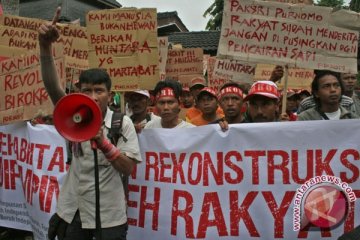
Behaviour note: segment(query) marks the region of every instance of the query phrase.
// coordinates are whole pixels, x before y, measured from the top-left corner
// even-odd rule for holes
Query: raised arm
[[[66,95],[60,84],[59,78],[56,69],[54,61],[52,54],[52,43],[56,41],[59,37],[59,32],[56,26],[56,22],[58,21],[61,11],[61,7],[58,7],[52,21],[41,25],[38,30],[38,34],[40,50],[41,70],[42,76],[44,83],[46,89],[54,105],[56,104],[59,99]]]

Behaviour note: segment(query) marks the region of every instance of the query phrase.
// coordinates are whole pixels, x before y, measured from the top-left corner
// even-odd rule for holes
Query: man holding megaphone
[[[100,192],[100,239],[108,240],[113,239],[126,239],[127,229],[126,203],[123,185],[120,174],[129,175],[132,171],[136,163],[141,161],[138,141],[134,126],[129,118],[125,116],[122,123],[122,134],[127,141],[122,138],[118,140],[115,147],[106,137],[111,126],[112,112],[107,106],[110,99],[111,79],[105,71],[100,69],[90,69],[82,72],[79,79],[80,92],[88,96],[99,106],[101,115],[100,129],[89,141],[79,142],[74,141],[72,150],[73,158],[67,175],[59,195],[56,213],[50,220],[49,231],[49,239],[54,239],[56,235],[60,239],[93,239],[94,235],[98,238],[98,228],[95,214],[96,210],[95,197],[95,186],[94,175],[98,173],[98,180]],[[42,75],[45,87],[53,103],[57,104],[65,95],[58,78],[52,54],[52,43],[58,39],[59,32],[56,26],[61,11],[58,7],[52,22],[39,26],[39,38]],[[64,111],[64,125],[75,120]],[[92,128],[91,114],[95,114],[90,108],[89,121],[82,128]],[[68,128],[74,132],[73,138],[77,139],[76,133],[79,127],[75,124]],[[98,171],[95,171],[93,158],[98,155]],[[96,143],[97,149],[92,150],[91,141]],[[80,105],[85,103],[78,103],[74,100],[71,104]]]

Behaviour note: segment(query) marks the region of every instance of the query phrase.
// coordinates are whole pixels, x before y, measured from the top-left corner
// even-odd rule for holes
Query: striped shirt
[[[299,106],[297,112],[299,114],[304,111],[311,108],[315,107],[316,105],[315,101],[313,96],[309,96],[302,101]],[[343,95],[341,97],[340,105],[346,109],[351,112],[356,112],[354,103],[353,99],[347,96]]]

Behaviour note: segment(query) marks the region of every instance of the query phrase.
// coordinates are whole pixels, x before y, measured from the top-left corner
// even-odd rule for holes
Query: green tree
[[[360,0],[351,0],[350,3],[349,8],[350,6],[350,10],[357,12],[360,12]]]
[[[334,7],[342,7],[344,4],[344,0],[319,0],[315,5],[319,6]]]
[[[209,15],[211,16],[206,26],[206,30],[218,30],[221,28],[223,11],[224,7],[224,0],[215,0],[213,4],[204,12],[203,16],[205,17]]]

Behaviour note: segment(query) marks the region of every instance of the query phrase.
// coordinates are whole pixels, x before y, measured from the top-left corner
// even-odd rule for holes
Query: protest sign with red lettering
[[[240,124],[230,125],[229,131],[223,132],[217,124],[187,129],[145,129],[139,136],[143,162],[137,166],[130,179],[128,208],[129,240],[149,238],[156,239],[312,239],[336,239],[344,233],[360,225],[360,200],[355,201],[360,195],[360,151],[358,147],[360,123],[358,120],[340,120],[341,124],[337,121],[284,122],[259,124]],[[307,225],[300,231],[292,230],[301,222],[295,210],[308,180],[324,175],[337,177],[348,186],[348,216],[336,227],[319,229]]]
[[[194,75],[203,76],[203,49],[199,48],[184,48],[182,49],[170,49],[168,52],[168,56],[166,66],[166,77],[168,77],[177,80],[181,79],[180,75]]]
[[[227,80],[228,81],[238,82],[240,84],[244,83],[248,83],[252,84],[253,82],[253,78],[255,74],[255,70],[256,64],[254,63],[247,62],[238,60],[220,59],[216,59],[213,72],[213,77]]]
[[[311,87],[311,81],[312,83],[314,77],[314,73],[313,70],[307,69],[293,68],[289,68],[288,71],[288,88],[297,89],[310,89]],[[257,64],[255,72],[254,81],[263,80],[269,80],[272,72],[275,67],[275,65],[267,64]],[[284,85],[283,82],[284,77],[278,84],[281,89]]]
[[[166,77],[166,65],[168,54],[168,37],[158,37],[158,41],[159,57],[159,68],[160,80],[164,80]]]
[[[304,5],[293,5],[274,2],[243,0],[230,0],[225,1],[221,35],[218,52],[218,57],[263,63],[276,64],[282,65],[287,64],[292,67],[296,67],[312,69],[326,69],[341,72],[348,72],[357,73],[357,54],[359,33],[356,31],[338,27],[330,24],[334,21],[331,14],[332,8]]]
[[[18,57],[14,57],[0,62],[0,82],[1,86],[0,91],[0,124],[7,124],[18,121],[28,120],[40,113],[47,115],[52,114],[53,106],[44,86],[41,74],[40,62],[40,58],[38,54],[31,53]],[[55,62],[60,80],[65,85],[65,71],[63,57],[61,56],[55,56]]]
[[[113,82],[113,90],[118,91],[122,91],[138,89],[152,89],[159,80],[159,58],[157,38],[157,16],[156,9],[149,9],[121,8],[117,9],[96,11],[90,11],[86,16],[89,50],[89,67],[106,68]]]
[[[64,48],[65,64],[67,68],[72,68],[82,70],[88,69],[89,66],[88,61],[88,43],[86,31],[86,28],[79,26],[75,24],[59,24],[60,36],[57,42],[62,44]]]
[[[223,84],[229,81],[227,79],[215,77],[214,72],[216,57],[209,57],[207,66],[208,82],[208,86],[215,91],[218,92]]]
[[[0,226],[32,231],[34,235],[34,239],[40,240],[44,240],[48,239],[47,235],[48,223],[51,215],[55,212],[56,204],[62,182],[66,173],[66,168],[67,154],[65,141],[57,132],[53,126],[47,125],[41,125],[33,126],[29,123],[21,122],[0,127]]]
[[[0,47],[5,50],[0,52],[4,57],[5,55],[18,56],[25,51],[31,50],[35,52],[39,52],[38,39],[38,35],[37,28],[46,21],[40,19],[20,17],[8,15],[5,15],[0,18],[0,34],[3,38],[0,38]],[[85,28],[74,24],[58,24],[60,36],[54,45],[54,51],[63,51],[65,59],[65,67],[80,70],[88,69],[88,43]]]
[[[25,49],[28,50],[34,50],[38,49],[38,36],[37,29],[46,21],[38,19],[21,17],[9,15],[2,15],[0,18],[0,45]]]

